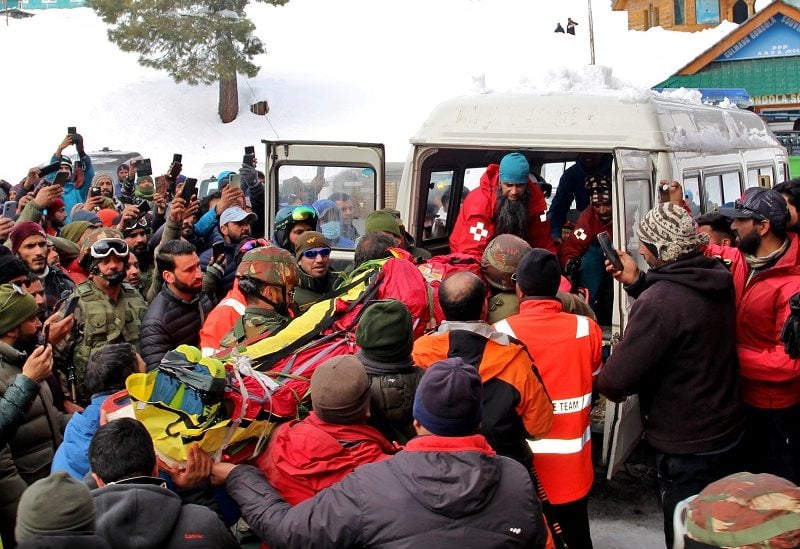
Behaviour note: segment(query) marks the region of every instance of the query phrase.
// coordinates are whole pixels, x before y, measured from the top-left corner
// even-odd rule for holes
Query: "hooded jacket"
[[[203,292],[188,302],[179,297],[165,285],[150,305],[143,319],[140,331],[141,353],[149,371],[156,368],[165,354],[179,345],[184,344],[199,346],[199,332],[207,316],[213,307],[207,296]]]
[[[179,496],[167,489],[160,478],[140,477],[117,482],[91,491],[96,513],[96,533],[106,539],[114,549],[168,549],[185,547],[196,548],[239,548],[230,532],[213,511],[206,507],[192,504],[183,504]]]
[[[73,414],[65,429],[63,442],[56,451],[51,468],[51,473],[58,471],[64,471],[77,480],[81,482],[90,471],[88,456],[89,446],[94,435],[100,426],[101,406],[111,393],[93,395],[91,402],[84,410]]]
[[[544,547],[546,534],[539,502],[534,492],[528,471],[513,460],[496,455],[482,436],[448,437],[429,435],[412,439],[404,450],[389,460],[360,467],[341,482],[321,492],[311,499],[294,507],[289,506],[252,466],[239,466],[232,471],[226,482],[226,489],[240,505],[247,522],[262,539],[271,545],[290,548],[325,547],[371,547],[400,548],[436,547],[484,548],[503,547]]]
[[[669,454],[692,454],[719,451],[735,443],[743,429],[739,366],[734,336],[736,329],[733,278],[718,260],[697,254],[650,269],[629,291],[634,294],[643,287],[631,310],[623,338],[615,347],[597,379],[595,389],[615,401],[638,392],[646,439],[657,451]]]
[[[800,402],[800,360],[789,357],[780,338],[781,331],[790,313],[789,299],[800,290],[800,238],[790,232],[787,236],[790,242],[788,250],[769,268],[754,273],[747,263],[744,255],[739,249],[720,246],[707,246],[706,255],[718,256],[729,262],[736,292],[738,322],[736,328],[737,346],[743,381],[742,386],[744,402],[751,406],[767,409],[780,409],[790,407]]]
[[[481,179],[479,187],[468,194],[460,210],[449,241],[451,253],[462,253],[470,255],[480,260],[487,245],[495,237],[494,214],[497,206],[499,181],[499,164],[490,164]],[[550,234],[550,226],[546,216],[547,206],[543,193],[537,184],[530,179],[527,184],[528,196],[528,235],[526,239],[531,246],[555,251]]]

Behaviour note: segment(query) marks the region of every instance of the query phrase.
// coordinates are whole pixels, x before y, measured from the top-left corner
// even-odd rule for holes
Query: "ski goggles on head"
[[[270,245],[265,239],[261,238],[255,238],[257,239],[246,240],[241,246],[239,250],[240,254],[244,254],[256,248],[262,247],[266,247]]]
[[[291,219],[295,221],[306,221],[312,219],[316,219],[318,216],[318,212],[313,207],[309,206],[302,205],[294,208],[291,213]]]
[[[91,257],[98,259],[107,257],[113,254],[122,257],[129,255],[129,249],[127,244],[123,239],[111,238],[100,240],[91,245],[90,250]]]
[[[323,258],[329,257],[331,253],[331,249],[326,247],[320,248],[309,249],[302,252],[302,257],[313,260],[319,255]]]

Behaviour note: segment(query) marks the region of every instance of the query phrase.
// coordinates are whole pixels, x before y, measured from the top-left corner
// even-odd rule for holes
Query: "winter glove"
[[[202,291],[210,295],[216,294],[217,289],[223,278],[226,266],[225,255],[221,256],[221,261],[213,261],[208,264],[206,271],[203,277],[202,286]]]
[[[785,351],[790,358],[795,359],[800,358],[800,292],[790,297],[789,304],[791,311],[782,329],[781,336],[781,340],[784,344]]]
[[[258,181],[258,175],[256,169],[248,164],[243,163],[239,171],[239,175],[241,176],[241,180],[250,188],[256,185]]]
[[[83,157],[85,154],[84,148],[83,139],[81,135],[76,133],[72,137],[73,141],[73,145],[74,145],[79,157]]]

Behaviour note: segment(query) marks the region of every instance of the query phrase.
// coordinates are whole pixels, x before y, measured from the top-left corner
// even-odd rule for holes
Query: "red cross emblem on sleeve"
[[[488,237],[489,231],[485,227],[484,222],[477,222],[474,226],[470,227],[469,232],[472,234],[475,241],[479,241],[483,239]]]

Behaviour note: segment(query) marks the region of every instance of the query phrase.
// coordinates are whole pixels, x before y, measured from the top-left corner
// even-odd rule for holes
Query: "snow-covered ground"
[[[532,1],[528,0],[411,0],[391,3],[373,0],[292,0],[282,8],[256,3],[247,10],[269,52],[255,60],[262,70],[254,79],[239,78],[240,117],[231,124],[221,124],[217,115],[217,86],[175,85],[166,74],[138,66],[136,55],[120,52],[106,37],[106,27],[89,8],[38,11],[34,18],[0,22],[1,76],[0,99],[3,109],[0,137],[0,177],[15,182],[31,167],[47,160],[71,124],[77,127],[90,151],[106,146],[113,149],[136,150],[152,158],[155,171],[166,169],[173,152],[183,153],[185,173],[195,175],[206,162],[239,160],[244,146],[268,138],[376,141],[386,144],[388,161],[403,161],[408,141],[437,102],[453,96],[490,91],[620,88],[647,88],[661,81],[735,28],[730,22],[699,33],[669,32],[657,27],[646,32],[628,32],[625,12],[611,12],[610,0],[592,0],[597,67],[589,67],[587,0]],[[577,36],[552,33],[558,21],[564,25],[568,16],[578,21]],[[272,111],[264,118],[249,113],[249,105],[258,100],[268,100]]]

